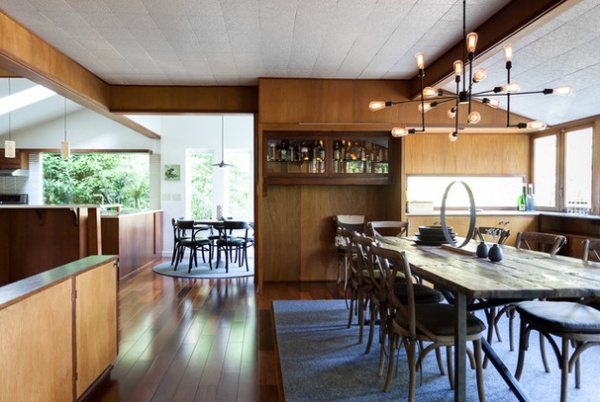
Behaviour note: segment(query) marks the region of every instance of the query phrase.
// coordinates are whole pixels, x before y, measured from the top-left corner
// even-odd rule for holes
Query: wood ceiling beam
[[[489,52],[495,50],[509,39],[523,33],[532,28],[534,23],[551,19],[574,5],[580,0],[513,0],[474,30],[478,35],[476,58],[480,58]],[[433,62],[426,66],[424,81],[424,85],[435,87],[453,75],[453,61],[463,59],[464,37],[462,40]],[[420,77],[416,76],[411,79],[411,91],[412,97],[418,96],[421,89]]]
[[[125,86],[111,86],[110,107],[113,113],[163,113],[167,114],[190,113],[258,113],[258,86],[252,86]]]

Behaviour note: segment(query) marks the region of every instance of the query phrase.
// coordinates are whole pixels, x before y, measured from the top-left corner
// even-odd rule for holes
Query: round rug
[[[153,267],[153,271],[158,274],[172,277],[196,279],[211,279],[234,278],[250,277],[254,275],[254,270],[251,264],[248,271],[246,271],[246,266],[240,267],[236,264],[229,264],[229,272],[226,274],[224,263],[221,261],[218,269],[214,268],[214,262],[212,271],[207,263],[198,262],[198,267],[193,266],[191,272],[188,273],[188,260],[184,259],[179,264],[176,271],[169,261]]]

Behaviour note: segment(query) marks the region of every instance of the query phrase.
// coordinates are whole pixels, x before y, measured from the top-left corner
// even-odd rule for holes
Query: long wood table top
[[[471,298],[503,298],[511,299],[555,297],[600,297],[600,266],[594,263],[586,264],[580,259],[556,255],[552,257],[545,253],[519,249],[509,246],[501,246],[505,257],[499,262],[492,262],[485,258],[479,258],[474,255],[467,255],[459,250],[450,250],[446,248],[431,246],[418,246],[412,241],[395,237],[378,237],[384,247],[405,251],[414,274],[454,292],[459,292]]]

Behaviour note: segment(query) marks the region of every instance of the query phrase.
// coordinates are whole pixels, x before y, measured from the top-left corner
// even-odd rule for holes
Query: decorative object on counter
[[[469,198],[470,210],[470,215],[469,226],[467,234],[464,241],[461,245],[457,246],[455,241],[450,236],[451,232],[447,230],[446,219],[446,203],[449,192],[452,187],[457,181],[452,181],[447,187],[444,193],[442,201],[441,212],[441,222],[444,229],[443,233],[448,243],[454,246],[461,248],[468,244],[473,236],[474,231],[475,227],[476,215],[476,208],[473,195],[471,190],[467,183],[460,181],[466,189]]]
[[[478,124],[482,118],[479,112],[472,110],[472,101],[476,100],[495,109],[501,105],[497,97],[506,97],[506,127],[515,127],[521,129],[543,130],[547,125],[540,121],[521,122],[513,125],[510,124],[510,96],[537,94],[550,94],[567,95],[571,94],[571,88],[566,86],[553,89],[545,89],[537,91],[529,91],[520,93],[520,85],[511,81],[510,73],[512,66],[512,46],[507,43],[504,47],[507,76],[506,84],[479,92],[473,92],[473,85],[485,79],[487,74],[485,68],[478,68],[473,72],[475,52],[478,36],[474,31],[466,35],[466,0],[463,0],[463,36],[466,42],[462,60],[456,60],[453,65],[456,85],[455,94],[445,92],[440,89],[424,86],[424,53],[417,53],[416,57],[421,89],[419,98],[405,101],[374,101],[369,103],[369,110],[375,111],[390,107],[394,105],[418,102],[421,116],[421,128],[394,127],[392,131],[392,136],[399,137],[426,131],[425,122],[425,113],[441,104],[452,101],[456,104],[448,111],[448,117],[454,120],[454,130],[448,136],[450,141],[456,141],[459,130],[459,117],[467,114],[466,125]],[[468,110],[464,113],[458,113],[461,105],[466,106]],[[425,98],[434,100],[426,103]],[[462,91],[459,87],[462,80]],[[467,76],[466,65],[469,71]]]
[[[453,227],[447,227],[446,229],[450,239],[449,241],[446,237],[442,226],[419,226],[419,232],[415,233],[416,238],[415,243],[419,245],[438,246],[444,244],[452,244],[450,240],[451,240],[454,241],[456,237],[456,233],[452,232]]]
[[[483,241],[481,241],[478,245],[476,251],[476,253],[477,257],[482,258],[486,258],[488,257],[489,249],[488,244]]]
[[[8,140],[5,140],[5,158],[16,158],[16,143],[12,140],[12,136],[11,129],[12,123],[11,119],[13,114],[9,110],[8,117]],[[12,96],[11,95],[11,79],[9,76],[8,81],[8,97]]]
[[[61,157],[65,158],[69,158],[71,155],[70,143],[67,139],[67,100],[65,96],[64,101],[64,138],[62,142],[61,143]]]
[[[179,181],[180,179],[180,165],[178,164],[165,164],[164,169],[164,179],[167,181]]]
[[[502,260],[503,258],[503,252],[501,248],[498,244],[494,244],[489,250],[488,255],[489,260],[493,262],[498,262]]]

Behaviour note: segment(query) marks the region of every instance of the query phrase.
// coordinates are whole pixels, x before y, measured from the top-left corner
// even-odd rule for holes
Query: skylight
[[[35,86],[11,95],[0,98],[0,115],[6,114],[56,95],[57,94],[53,91],[40,85]]]

